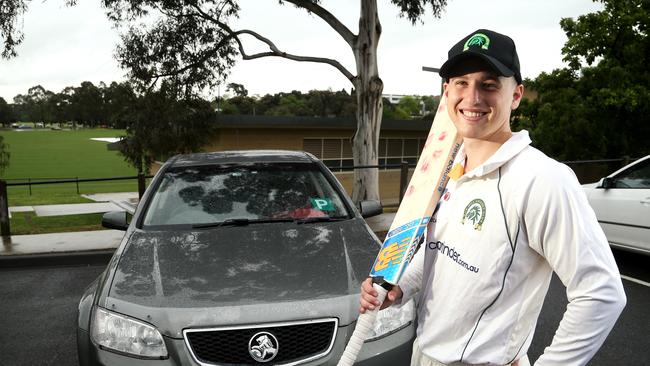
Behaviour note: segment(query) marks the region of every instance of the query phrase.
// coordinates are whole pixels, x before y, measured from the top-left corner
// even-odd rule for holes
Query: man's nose
[[[475,105],[480,104],[481,102],[481,93],[480,86],[472,83],[468,89],[468,97],[471,103]]]

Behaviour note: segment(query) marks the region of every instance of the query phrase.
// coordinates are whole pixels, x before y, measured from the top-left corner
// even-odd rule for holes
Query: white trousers
[[[420,349],[418,340],[416,339],[413,344],[412,356],[411,361],[411,366],[480,366],[484,364],[469,364],[461,362],[456,362],[449,364],[445,364],[438,361],[430,358],[422,353]],[[526,355],[518,360],[518,366],[530,366],[530,363]],[[514,363],[509,365],[515,365]]]

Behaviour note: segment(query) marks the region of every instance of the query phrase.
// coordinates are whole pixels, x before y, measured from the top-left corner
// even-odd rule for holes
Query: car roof
[[[180,155],[175,156],[169,160],[170,167],[212,164],[263,163],[312,163],[317,160],[314,156],[306,152],[301,151],[279,150],[236,150],[232,151],[227,151],[209,152]]]
[[[641,163],[646,160],[650,159],[650,155],[648,155],[638,159],[627,165],[608,175],[608,177],[614,177],[620,173],[636,165]]]

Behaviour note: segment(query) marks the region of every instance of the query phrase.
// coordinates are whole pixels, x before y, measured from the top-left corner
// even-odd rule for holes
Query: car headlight
[[[372,341],[378,339],[395,332],[407,326],[413,321],[415,314],[415,307],[414,302],[412,299],[400,306],[391,306],[379,311],[373,328],[370,333],[366,341]]]
[[[143,358],[166,358],[168,355],[164,341],[159,331],[152,326],[138,320],[114,313],[95,306],[91,327],[91,337],[97,344],[106,349],[128,354]]]

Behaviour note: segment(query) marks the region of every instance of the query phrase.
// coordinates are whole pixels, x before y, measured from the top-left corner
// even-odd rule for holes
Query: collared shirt
[[[418,326],[418,342],[424,354],[443,363],[464,362],[472,364],[487,363],[501,365],[508,364],[527,354],[553,271],[566,286],[569,303],[553,342],[534,365],[585,365],[597,351],[616,321],[626,301],[619,273],[607,241],[579,183],[571,170],[532,147],[527,131],[514,134],[493,156],[472,171],[462,172],[449,182],[438,209],[427,230],[426,239],[399,283],[405,295],[402,302],[419,291]],[[457,157],[457,164],[466,160],[462,148]]]

